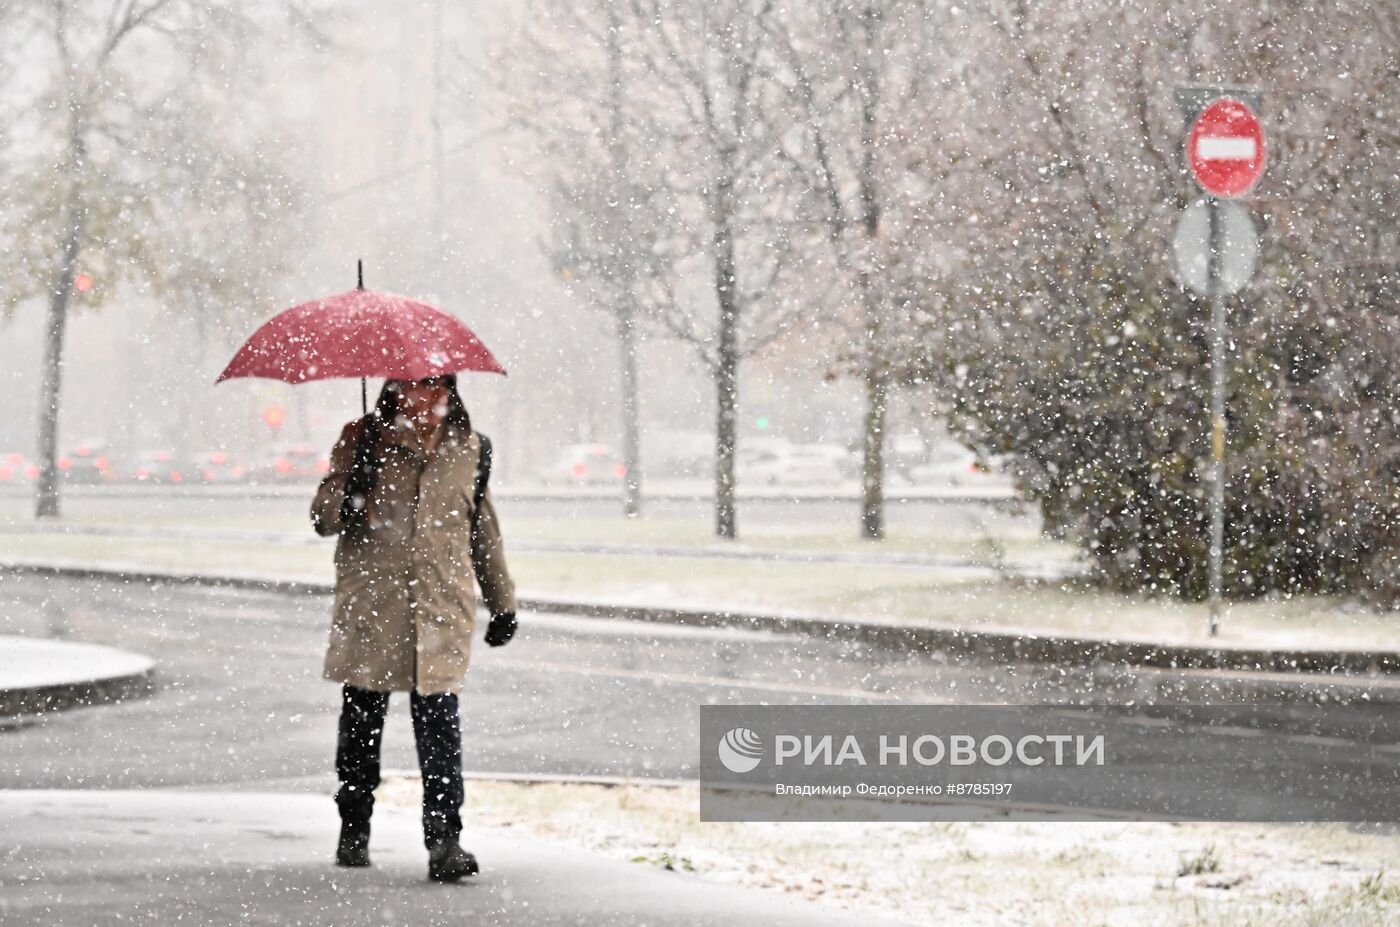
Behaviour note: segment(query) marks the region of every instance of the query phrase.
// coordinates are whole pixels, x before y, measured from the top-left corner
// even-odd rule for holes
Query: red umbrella
[[[215,382],[241,377],[263,377],[294,383],[341,377],[417,379],[458,371],[506,372],[478,337],[462,321],[440,309],[402,296],[362,289],[362,275],[360,288],[304,303],[286,310],[264,323],[241,347]]]

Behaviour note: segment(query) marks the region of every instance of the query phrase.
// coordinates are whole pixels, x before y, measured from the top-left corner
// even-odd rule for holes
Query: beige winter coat
[[[311,509],[312,524],[320,536],[339,535],[335,553],[335,601],[324,668],[326,679],[378,691],[458,692],[464,681],[475,623],[476,602],[473,573],[490,614],[516,611],[516,593],[505,562],[500,528],[488,488],[483,500],[474,537],[470,529],[480,442],[479,436],[445,420],[429,457],[412,427],[381,427],[386,460],[368,500],[368,530],[342,532],[341,512],[346,480],[353,463],[356,443],[368,417],[347,423],[332,452],[329,472],[320,484]]]

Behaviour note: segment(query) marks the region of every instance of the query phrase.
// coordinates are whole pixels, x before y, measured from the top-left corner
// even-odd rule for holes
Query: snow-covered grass
[[[709,511],[700,509],[685,516],[677,513],[653,514],[635,519],[589,511],[552,512],[538,504],[520,504],[518,511],[505,502],[500,507],[512,542],[691,547],[707,550],[858,554],[876,557],[891,554],[935,555],[988,563],[1006,555],[1070,563],[1077,554],[1073,546],[1041,537],[1033,516],[988,506],[957,506],[920,520],[894,519],[881,543],[875,544],[858,536],[854,516],[837,523],[808,515],[751,517],[742,520],[742,539],[736,543],[716,539]],[[210,531],[252,531],[310,538],[305,504],[285,500],[253,501],[237,507],[224,500],[215,504],[175,504],[137,509],[108,500],[80,498],[68,503],[61,524],[80,528],[143,529],[169,528]],[[0,526],[33,526],[26,499],[0,498]]]
[[[676,869],[718,881],[764,887],[863,912],[893,916],[913,924],[1005,925],[1211,925],[1245,927],[1400,924],[1400,878],[1391,872],[1400,860],[1400,835],[1331,825],[1244,825],[1140,823],[700,823],[695,786],[536,784],[470,780],[464,814],[468,830],[484,828],[508,829],[643,865]],[[381,786],[381,801],[400,807],[417,807],[422,793],[416,776],[395,775]]]
[[[1204,642],[1205,607],[1168,600],[1114,595],[1058,583],[1027,583],[980,578],[956,571],[846,564],[517,552],[509,558],[523,593],[634,604],[764,610],[840,619],[1189,642]],[[50,560],[88,564],[133,564],[153,569],[246,573],[273,577],[331,579],[330,547],[247,541],[89,535],[0,533],[0,559]],[[1265,647],[1400,648],[1400,622],[1355,604],[1324,597],[1238,603],[1228,609],[1219,643]]]

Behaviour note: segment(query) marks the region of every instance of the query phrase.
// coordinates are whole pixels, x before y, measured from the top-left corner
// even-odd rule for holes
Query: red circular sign
[[[1188,162],[1197,181],[1206,191],[1220,197],[1236,197],[1249,190],[1262,174],[1265,161],[1265,142],[1262,127],[1257,117],[1244,103],[1232,98],[1220,98],[1201,111],[1192,126],[1187,143]]]

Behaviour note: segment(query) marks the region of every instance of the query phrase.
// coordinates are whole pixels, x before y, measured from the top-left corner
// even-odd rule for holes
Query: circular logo
[[[739,773],[747,773],[756,768],[763,758],[763,749],[761,740],[757,734],[746,728],[734,728],[724,735],[718,746],[718,754],[721,762],[728,771]]]

